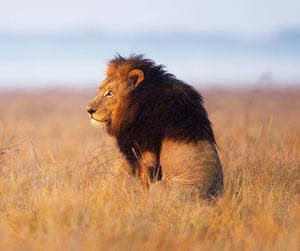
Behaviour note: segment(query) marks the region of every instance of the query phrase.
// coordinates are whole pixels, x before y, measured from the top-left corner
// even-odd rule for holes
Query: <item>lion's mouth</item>
[[[92,125],[96,127],[100,127],[104,125],[103,124],[104,122],[97,119],[92,116],[91,115],[90,121]]]
[[[97,119],[92,115],[91,114],[91,119],[96,121],[100,123],[103,123],[105,121],[101,121]]]
[[[108,120],[102,120],[102,121],[95,118],[96,117],[91,116],[91,117],[90,121],[93,126],[99,127],[105,125],[105,124],[108,125],[110,120],[106,119]]]

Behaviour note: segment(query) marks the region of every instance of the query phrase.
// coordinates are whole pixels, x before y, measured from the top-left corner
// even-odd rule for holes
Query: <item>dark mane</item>
[[[132,55],[127,58],[123,57],[118,54],[113,58],[113,59],[109,61],[108,65],[113,65],[116,70],[119,66],[126,65],[124,64],[129,65],[131,69],[139,69],[143,71],[145,75],[145,79],[152,82],[161,82],[162,80],[175,79],[174,75],[169,73],[164,70],[165,66],[163,65],[156,65],[155,62],[150,59],[146,59],[143,55]]]
[[[137,153],[147,151],[151,151],[159,154],[162,140],[166,138],[184,142],[196,142],[200,140],[207,140],[215,144],[215,140],[212,128],[206,111],[203,105],[203,101],[202,97],[194,88],[179,80],[173,75],[165,71],[163,65],[156,65],[151,59],[146,59],[141,55],[133,55],[127,58],[118,55],[108,63],[116,69],[123,65],[127,65],[131,69],[139,69],[143,71],[145,76],[144,79],[129,95],[127,107],[121,118],[120,129],[118,135],[116,135],[120,149],[127,157],[132,155],[131,163],[135,159],[132,149],[133,146]]]

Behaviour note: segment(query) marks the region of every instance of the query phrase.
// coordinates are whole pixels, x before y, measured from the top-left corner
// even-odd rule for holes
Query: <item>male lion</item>
[[[192,87],[177,79],[171,74],[167,73],[162,65],[156,65],[152,60],[146,59],[140,55],[135,55],[127,58],[117,56],[108,63],[106,78],[102,83],[96,96],[88,105],[87,109],[91,116],[91,123],[95,125],[105,124],[109,134],[115,137],[119,148],[126,159],[125,165],[132,174],[137,176],[148,186],[152,189],[159,187],[167,188],[172,187],[180,188],[183,194],[195,194],[195,192],[203,197],[215,196],[222,192],[223,184],[223,177],[221,164],[217,153],[215,140],[212,128],[205,109],[204,109],[201,95]]]

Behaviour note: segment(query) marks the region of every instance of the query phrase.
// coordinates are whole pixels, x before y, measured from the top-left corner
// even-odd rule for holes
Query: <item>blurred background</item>
[[[79,0],[2,0],[0,6],[0,250],[178,250],[228,250],[232,251],[273,250],[300,251],[300,7],[300,0]],[[208,204],[195,200],[180,200],[176,188],[168,190],[161,198],[152,191],[150,196],[135,178],[115,174],[121,165],[123,157],[119,152],[113,139],[105,131],[91,125],[86,106],[96,93],[98,85],[105,77],[106,64],[116,53],[127,56],[133,53],[142,54],[167,67],[168,71],[197,88],[204,97],[204,105],[212,124],[224,173],[224,192],[222,197]],[[170,115],[161,113],[162,119]]]
[[[158,63],[166,65],[168,70],[179,78],[197,86],[297,86],[300,82],[300,2],[296,0],[248,0],[240,1],[236,0],[218,1],[187,0],[183,1],[175,0],[125,0],[100,1],[92,0],[79,1],[75,0],[25,0],[2,1],[0,11],[0,89],[59,87],[66,88],[78,88],[96,86],[104,79],[105,63],[117,53],[127,57],[130,53],[143,54]]]

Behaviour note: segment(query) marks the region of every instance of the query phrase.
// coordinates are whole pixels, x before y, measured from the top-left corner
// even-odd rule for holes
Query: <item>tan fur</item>
[[[145,186],[149,188],[150,185],[157,180],[157,178],[155,172],[155,167],[157,166],[158,162],[158,160],[156,156],[153,152],[147,151],[143,153],[142,152],[142,157],[140,165],[142,166],[140,175],[138,176],[147,177],[142,179],[142,180]]]
[[[154,167],[155,167],[157,163],[157,159],[155,155],[151,152],[147,151],[143,153],[141,158],[139,158],[139,163],[141,167],[141,168],[138,169],[137,175],[141,181],[142,184],[147,188],[149,188],[155,178],[154,176],[153,178],[154,172],[155,171],[150,169]],[[118,171],[118,174],[123,177],[127,176],[132,174],[132,170],[128,162],[124,159]]]
[[[214,145],[206,141],[200,141],[196,143],[184,143],[166,139],[163,141],[160,156],[160,165],[161,163],[163,177],[162,178],[163,181],[174,181],[180,184],[187,185],[192,185],[201,188],[201,192],[205,194],[210,192],[211,189],[215,187],[216,184],[221,187],[222,183],[222,168]]]
[[[142,154],[143,163],[144,161],[145,165],[150,166],[156,166],[158,160],[157,159],[157,158],[154,153],[150,152],[151,151],[147,151],[143,153]]]

